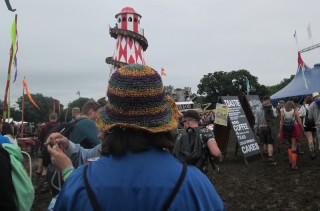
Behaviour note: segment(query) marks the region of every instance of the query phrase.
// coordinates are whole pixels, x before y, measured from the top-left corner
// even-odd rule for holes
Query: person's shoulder
[[[87,118],[85,118],[81,117],[81,118],[75,120],[74,124],[77,126],[80,125],[84,125],[95,124],[95,121],[91,119]]]
[[[188,184],[194,189],[199,190],[203,189],[201,190],[213,191],[214,189],[211,182],[208,177],[204,174],[197,168],[195,166],[191,166],[191,165],[187,167],[187,171],[185,179],[186,180],[186,184]]]

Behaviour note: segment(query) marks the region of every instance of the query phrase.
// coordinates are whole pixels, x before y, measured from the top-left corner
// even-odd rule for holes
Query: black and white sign
[[[262,104],[260,100],[258,95],[246,95],[246,99],[249,105],[254,116],[255,116],[255,115],[257,108],[261,106]]]
[[[228,106],[228,115],[232,128],[233,129],[235,133],[241,150],[245,158],[255,155],[261,152],[258,144],[255,139],[255,137],[246,117],[243,109],[239,100],[237,96],[224,96],[220,98],[224,101],[223,102]]]

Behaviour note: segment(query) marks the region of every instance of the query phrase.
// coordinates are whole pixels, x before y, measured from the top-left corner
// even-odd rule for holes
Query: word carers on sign
[[[223,102],[228,106],[228,113],[230,122],[232,127],[231,127],[234,131],[240,148],[245,158],[255,155],[260,153],[260,149],[259,146],[256,141],[252,130],[250,126],[249,125],[248,121],[241,104],[237,96],[224,96],[220,98],[224,101]]]

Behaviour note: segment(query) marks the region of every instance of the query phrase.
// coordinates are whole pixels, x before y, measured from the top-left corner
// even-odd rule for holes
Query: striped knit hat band
[[[165,96],[165,92],[160,75],[150,67],[138,64],[133,64],[122,67],[112,75],[109,84],[107,93],[108,99],[108,103],[101,112],[100,116],[97,120],[97,125],[100,130],[108,130],[117,125],[122,126],[146,130],[153,133],[164,132],[172,130],[177,127],[178,117],[178,110],[174,102],[170,98]]]

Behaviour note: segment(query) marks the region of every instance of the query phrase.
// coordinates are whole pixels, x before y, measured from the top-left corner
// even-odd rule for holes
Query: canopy
[[[273,103],[275,103],[279,101],[280,100],[285,100],[285,101],[291,98],[296,96],[301,98],[310,95],[314,92],[319,92],[320,90],[320,85],[319,81],[320,77],[320,64],[315,64],[313,68],[308,67],[303,61],[301,57],[300,53],[298,53],[298,69],[296,74],[292,81],[286,86],[282,89],[273,95],[271,97]]]

